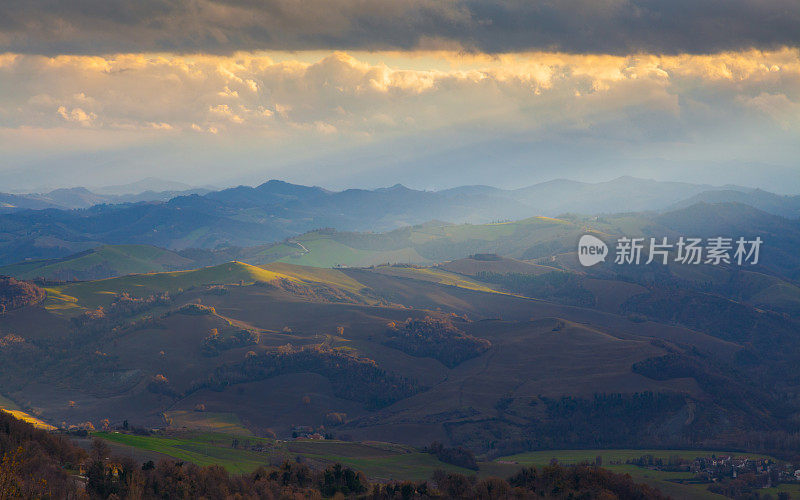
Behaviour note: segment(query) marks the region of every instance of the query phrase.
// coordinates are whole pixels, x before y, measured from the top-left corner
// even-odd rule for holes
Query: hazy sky
[[[384,186],[399,182],[421,189],[478,183],[514,187],[559,177],[593,181],[627,175],[718,184],[735,183],[800,194],[800,10],[797,0],[566,0],[554,1],[366,0],[269,0],[9,1],[0,2],[0,191],[79,185],[117,184],[154,176],[200,185],[256,184],[272,177],[335,188]]]

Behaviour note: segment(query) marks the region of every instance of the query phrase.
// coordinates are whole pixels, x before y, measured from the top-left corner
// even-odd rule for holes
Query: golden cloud
[[[774,118],[785,128],[797,127],[797,120],[775,110],[800,103],[800,50],[787,48],[770,52],[752,51],[706,55],[657,56],[644,54],[627,56],[583,55],[537,52],[493,55],[444,52],[331,53],[327,54],[237,53],[230,56],[155,54],[121,54],[106,56],[74,56],[0,55],[0,74],[11,90],[0,96],[0,124],[8,128],[88,127],[105,129],[221,132],[244,129],[265,132],[304,130],[326,134],[362,134],[444,127],[487,120],[487,124],[523,129],[547,126],[584,128],[608,115],[629,113],[680,116],[685,105],[714,110],[732,106]]]

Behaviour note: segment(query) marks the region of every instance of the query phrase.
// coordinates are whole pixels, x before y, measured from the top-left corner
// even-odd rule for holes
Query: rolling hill
[[[690,197],[671,207],[671,210],[686,208],[698,203],[714,204],[719,203],[737,203],[750,206],[771,214],[796,219],[800,216],[800,196],[784,196],[757,189],[750,191],[722,190],[706,191]]]
[[[105,244],[149,244],[173,250],[192,248],[210,249],[265,245],[321,228],[334,228],[343,232],[387,231],[437,220],[460,224],[483,224],[504,220],[520,220],[539,215],[558,217],[566,213],[591,214],[642,211],[663,211],[695,196],[714,196],[714,201],[751,200],[763,209],[785,215],[795,214],[791,200],[736,186],[721,187],[663,182],[625,177],[611,181],[593,184],[559,180],[515,190],[504,190],[482,186],[470,186],[439,191],[419,191],[399,185],[372,190],[352,189],[337,192],[273,180],[256,187],[243,186],[212,192],[165,193],[112,199],[77,188],[52,193],[47,196],[25,198],[30,204],[21,204],[22,195],[10,195],[0,200],[6,208],[0,216],[0,229],[5,235],[0,245],[0,265],[25,259],[63,258],[70,254]],[[417,255],[398,249],[399,253],[387,253],[386,258],[415,259]],[[87,208],[65,211],[60,203]],[[305,263],[319,265],[327,262],[315,262],[306,257]],[[114,203],[89,206],[95,202]]]
[[[446,262],[439,265],[440,268],[452,272],[471,276],[475,276],[481,273],[497,273],[501,274],[514,273],[536,275],[544,274],[560,270],[556,268],[544,265],[540,265],[507,257],[503,257],[496,254],[475,254],[464,258]]]
[[[570,250],[581,233],[582,225],[563,220],[541,217],[534,217],[520,221],[479,225],[465,224],[457,225],[438,222],[409,226],[385,233],[360,233],[322,229],[287,238],[282,243],[241,248],[225,248],[217,250],[190,249],[179,251],[160,249],[147,245],[106,245],[63,258],[28,261],[0,267],[0,273],[26,279],[42,277],[49,280],[99,279],[133,273],[154,272],[218,264],[230,260],[238,260],[261,266],[276,262],[325,268],[340,267],[363,267],[388,263],[429,264],[461,258],[476,253],[495,253],[523,258],[541,257],[556,252]]]
[[[174,294],[210,285],[252,284],[281,282],[314,287],[333,287],[351,294],[355,298],[362,287],[340,271],[275,264],[262,268],[235,261],[193,270],[136,274],[100,280],[79,282],[46,288],[48,296],[45,302],[45,307],[53,310],[78,312],[99,307],[106,307],[114,301],[117,294],[127,293],[140,298],[160,294]]]
[[[170,251],[147,245],[105,245],[60,259],[31,261],[0,267],[0,275],[8,275],[23,279],[32,279],[41,278],[54,281],[67,281],[99,279],[130,274],[185,269],[192,267],[193,261]]]
[[[366,267],[385,264],[441,265],[443,269],[469,275],[476,272],[534,274],[566,269],[601,279],[614,279],[621,274],[628,280],[645,284],[655,276],[685,286],[713,286],[717,293],[786,311],[796,311],[799,300],[797,279],[800,274],[800,257],[795,250],[800,244],[800,223],[741,204],[701,204],[666,213],[646,212],[560,218],[534,217],[512,222],[481,224],[452,224],[435,221],[382,233],[339,231],[332,229],[322,229],[287,238],[280,243],[247,247],[226,247],[212,250],[197,248],[174,251],[158,249],[144,245],[105,246],[65,258],[25,262],[0,268],[0,273],[26,279],[41,277],[50,280],[107,278],[127,274],[211,266],[234,260],[262,267],[277,262],[324,268]],[[621,268],[608,263],[588,269],[582,268],[575,257],[576,241],[588,231],[602,238],[613,248],[618,236],[668,238],[674,242],[680,236],[709,238],[717,236],[759,238],[764,241],[758,266],[742,268],[735,266],[679,265]],[[498,255],[500,260],[479,262],[469,256]]]
[[[648,311],[651,304],[669,299],[651,288],[595,278],[585,287],[597,298],[595,305],[573,306],[504,289],[502,284],[480,281],[482,267],[540,278],[565,271],[525,274],[525,262],[483,257],[451,264],[474,275],[459,274],[456,269],[390,266],[356,269],[321,269],[278,262],[259,267],[235,261],[198,270],[151,273],[48,287],[46,301],[7,312],[0,320],[0,383],[19,406],[49,423],[97,421],[104,418],[151,426],[168,425],[162,414],[183,415],[200,407],[213,414],[232,414],[252,432],[288,436],[295,428],[325,428],[341,438],[427,444],[434,440],[463,445],[494,456],[538,448],[643,446],[736,446],[736,436],[750,436],[767,428],[777,437],[790,430],[793,409],[781,401],[782,386],[753,398],[754,391],[793,361],[796,325],[790,320],[740,304],[728,321],[755,321],[745,337],[729,337],[727,328],[677,314],[678,321]],[[687,311],[677,302],[674,311]],[[766,342],[752,342],[762,334]]]
[[[543,217],[532,217],[521,221],[483,224],[453,224],[432,222],[414,226],[409,226],[386,233],[366,233],[344,232],[328,229],[311,232],[290,239],[283,243],[262,249],[247,249],[243,255],[243,259],[258,265],[277,260],[300,265],[361,267],[385,263],[427,264],[457,259],[471,254],[494,253],[522,258],[533,258],[549,255],[550,250],[570,250],[581,233],[582,226],[565,220]]]

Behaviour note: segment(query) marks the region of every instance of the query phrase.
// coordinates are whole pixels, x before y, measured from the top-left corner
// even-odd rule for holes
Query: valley
[[[783,426],[776,404],[763,397],[744,410],[735,395],[750,390],[747,385],[721,394],[695,371],[663,378],[633,367],[672,357],[690,360],[699,357],[723,367],[735,362],[744,347],[734,340],[665,322],[632,320],[613,308],[648,293],[645,287],[593,278],[584,292],[607,294],[619,286],[619,297],[577,306],[525,295],[476,278],[483,263],[497,271],[501,262],[513,269],[565,273],[521,261],[468,259],[432,268],[397,266],[327,270],[279,263],[259,267],[236,262],[190,271],[164,272],[50,286],[44,302],[5,314],[3,332],[24,331],[2,348],[6,367],[0,372],[7,395],[54,422],[74,424],[101,419],[153,427],[165,426],[165,414],[203,409],[214,414],[233,413],[253,432],[288,437],[295,427],[328,428],[336,435],[360,441],[377,440],[422,446],[433,441],[453,442],[495,456],[516,448],[595,445],[628,447],[634,439],[655,445],[728,444],[727,431],[753,425],[752,412],[761,413],[772,428]],[[570,418],[589,419],[593,408],[605,408],[604,423],[591,421],[603,431],[555,438]],[[416,328],[428,320],[429,330],[443,335],[425,344],[392,344],[392,328]],[[727,428],[712,423],[723,415],[730,421]],[[365,383],[353,393],[354,373]],[[625,436],[614,433],[619,424],[629,426]],[[456,274],[447,267],[475,274]]]
[[[0,385],[8,410],[41,427],[105,439],[118,451],[141,459],[171,457],[201,465],[218,464],[237,474],[299,458],[319,470],[338,462],[362,471],[373,481],[424,480],[440,469],[471,475],[474,471],[424,451],[437,442],[477,456],[477,474],[509,476],[524,465],[545,465],[551,457],[567,463],[621,450],[686,450],[686,456],[713,450],[739,450],[791,461],[797,445],[798,314],[800,259],[789,251],[800,237],[796,222],[743,206],[700,204],[673,212],[547,217],[481,224],[426,223],[381,233],[319,229],[266,246],[170,249],[147,245],[106,245],[58,258],[5,265],[5,310],[0,321]],[[720,227],[733,234],[772,234],[759,266],[664,265],[618,266],[609,261],[587,269],[578,263],[574,245],[581,234],[591,233],[610,242],[619,235],[712,234]],[[642,468],[615,457],[609,467],[678,497],[712,496],[706,483],[693,484],[695,474]]]
[[[0,500],[800,500],[800,17],[799,0],[687,1],[299,0],[0,1]]]

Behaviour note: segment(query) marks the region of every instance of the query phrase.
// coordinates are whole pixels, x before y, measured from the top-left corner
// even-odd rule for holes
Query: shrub
[[[191,315],[211,315],[216,314],[215,307],[206,306],[199,304],[191,304],[186,304],[179,308],[177,312],[182,314]]]
[[[0,276],[0,314],[5,312],[41,302],[45,298],[46,294],[43,289],[29,282],[21,281],[11,277],[6,277]]]
[[[461,467],[473,470],[478,470],[478,465],[474,455],[470,450],[461,447],[451,448],[444,447],[442,443],[435,441],[428,447],[424,451],[437,457],[440,461]]]
[[[194,384],[188,393],[205,388],[221,390],[230,385],[266,379],[283,374],[309,372],[321,375],[330,380],[336,396],[341,398],[365,403],[368,408],[381,408],[401,399],[411,396],[423,390],[417,383],[405,377],[381,369],[374,360],[318,345],[298,348],[287,345],[253,357],[246,358],[243,362],[219,366],[211,376]]]
[[[448,318],[437,318],[427,317],[421,320],[407,319],[404,323],[397,325],[393,322],[388,325],[387,333],[389,337],[384,344],[402,351],[410,355],[420,357],[430,357],[438,360],[451,369],[466,360],[479,356],[485,352],[491,347],[491,343],[487,340],[468,335],[457,328],[453,324]]]

